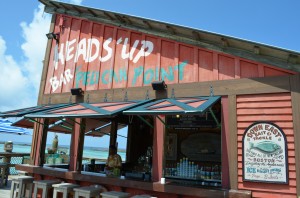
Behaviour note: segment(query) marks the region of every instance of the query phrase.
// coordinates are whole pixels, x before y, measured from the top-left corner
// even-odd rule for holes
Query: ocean
[[[94,147],[84,147],[83,156],[83,158],[97,159],[102,160],[106,160],[108,156],[108,148]],[[30,154],[31,150],[31,145],[30,145],[27,143],[14,142],[13,145],[13,152],[28,153]],[[58,149],[58,153],[61,152],[63,152],[67,154],[68,156],[69,152],[69,146],[65,145],[66,146],[59,146]],[[119,148],[118,153],[122,158],[123,161],[125,161],[126,157],[126,150],[124,149],[120,149]],[[0,152],[4,152],[4,142],[0,142]],[[51,145],[47,145],[46,148],[50,148],[53,146]]]

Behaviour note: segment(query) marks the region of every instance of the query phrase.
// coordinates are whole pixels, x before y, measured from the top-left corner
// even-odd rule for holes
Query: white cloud
[[[71,5],[72,4],[75,4],[80,5],[81,4],[83,0],[70,0]]]
[[[11,55],[7,55],[5,54],[6,50],[6,44],[0,35],[0,71],[1,75],[0,82],[0,88],[1,92],[0,101],[0,110],[7,110],[12,107],[17,106],[20,104],[24,101],[25,101],[28,96],[26,92],[29,83],[27,78],[24,75],[21,68]]]
[[[50,23],[51,19],[50,15],[43,15],[43,9],[44,5],[40,4],[38,10],[34,10],[34,16],[33,21],[29,24],[22,21],[21,26],[23,30],[23,36],[25,40],[21,47],[24,53],[24,56],[28,59],[23,64],[28,74],[31,83],[34,88],[37,92],[39,89],[40,83],[43,64],[42,62],[44,58],[47,40],[45,34],[49,32]]]
[[[24,41],[21,47],[23,51],[25,59],[21,62],[17,62],[13,56],[6,53],[6,43],[0,36],[0,70],[1,74],[0,83],[0,89],[3,91],[0,95],[0,111],[4,111],[19,108],[33,106],[37,104],[38,93],[39,89],[43,65],[42,61],[44,60],[47,39],[45,35],[49,30],[51,19],[51,15],[43,15],[43,10],[44,6],[40,4],[37,10],[34,11],[34,18],[30,23],[22,22],[21,24]]]

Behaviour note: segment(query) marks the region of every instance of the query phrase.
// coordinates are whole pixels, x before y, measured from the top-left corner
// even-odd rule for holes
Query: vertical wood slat
[[[297,75],[291,76],[290,80],[291,86],[291,93],[292,107],[293,121],[294,133],[294,137],[296,141],[294,141],[295,151],[296,172],[296,187],[297,197],[300,196],[300,144],[298,140],[300,139],[300,122],[299,124],[300,118],[300,76],[299,74]]]
[[[238,186],[238,160],[237,147],[238,149],[237,142],[237,120],[236,101],[236,95],[229,95],[228,97],[229,111],[229,143],[230,147],[229,148],[229,168],[230,184],[230,188],[236,190],[237,190]]]

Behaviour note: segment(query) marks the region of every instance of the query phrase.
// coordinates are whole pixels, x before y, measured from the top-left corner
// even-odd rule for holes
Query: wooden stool
[[[36,198],[37,197],[37,193],[38,189],[42,189],[42,198],[47,198],[48,194],[48,191],[53,188],[52,186],[53,184],[57,184],[61,182],[57,180],[41,180],[39,181],[34,181],[33,183],[35,184],[34,189],[34,196],[32,197]]]
[[[105,192],[101,193],[102,198],[125,198],[129,197],[129,193],[114,191],[108,191],[110,192]]]
[[[14,197],[21,198],[26,197],[26,190],[28,189],[29,192],[28,197],[31,197],[32,195],[32,189],[34,178],[30,176],[19,176],[21,177],[14,178],[12,179],[10,195],[11,198],[16,198]]]
[[[75,193],[75,198],[79,198],[81,196],[85,198],[89,198],[93,197],[100,198],[100,191],[101,193],[103,189],[101,187],[89,186],[84,186],[86,187],[75,188],[73,189]]]
[[[59,193],[59,192],[63,194],[63,198],[67,198],[69,193],[74,191],[73,190],[74,188],[79,187],[79,185],[70,183],[63,183],[59,184],[56,184],[52,185],[53,189],[54,189],[53,194],[53,198],[57,198],[57,193]]]

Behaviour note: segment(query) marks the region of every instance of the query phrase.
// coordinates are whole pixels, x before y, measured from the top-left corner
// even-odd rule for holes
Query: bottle
[[[55,133],[55,136],[52,142],[52,149],[54,153],[54,155],[57,151],[58,147],[58,137]]]

